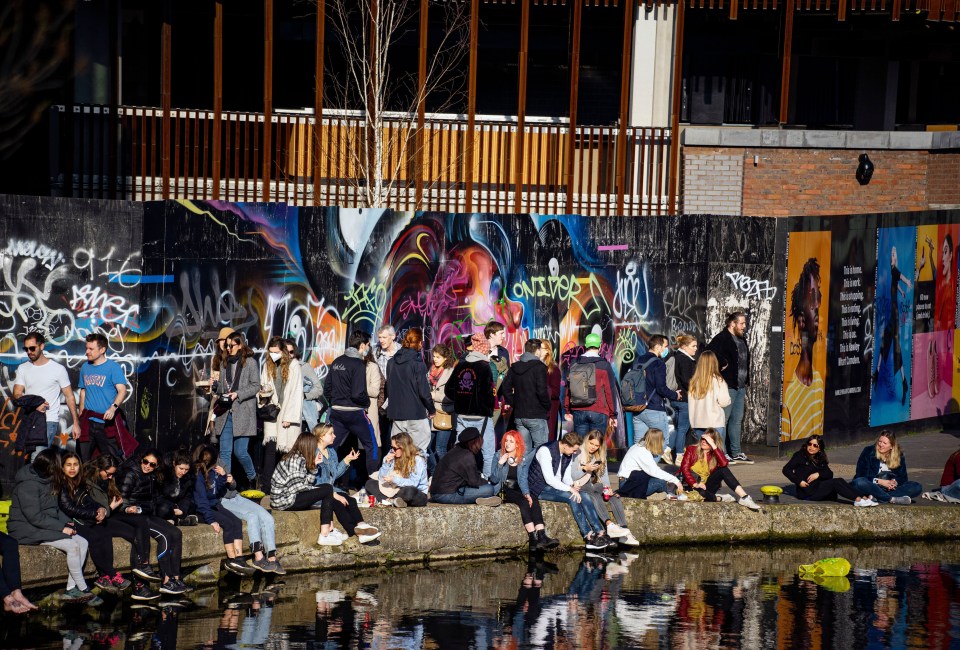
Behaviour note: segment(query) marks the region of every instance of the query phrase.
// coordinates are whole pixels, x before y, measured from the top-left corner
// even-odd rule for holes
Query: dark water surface
[[[416,567],[286,576],[282,583],[231,579],[191,595],[189,601],[139,608],[111,599],[98,609],[65,609],[22,618],[0,618],[0,647],[89,648],[395,648],[587,648],[839,648],[960,648],[960,544],[932,544],[763,548],[714,545],[641,551],[637,554],[606,557],[555,555],[543,560],[511,559]],[[832,556],[846,557],[854,567],[848,578],[817,583],[797,577],[797,565]]]

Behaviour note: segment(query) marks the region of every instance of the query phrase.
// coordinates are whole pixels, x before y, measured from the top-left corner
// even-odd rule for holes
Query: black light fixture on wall
[[[859,164],[856,173],[856,178],[860,185],[868,185],[874,172],[875,166],[866,153],[859,155]]]

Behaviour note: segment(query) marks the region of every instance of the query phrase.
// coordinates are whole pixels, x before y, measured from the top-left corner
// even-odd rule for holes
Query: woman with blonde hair
[[[740,505],[755,511],[761,511],[759,507],[743,488],[728,467],[728,459],[720,447],[721,439],[717,431],[709,427],[702,434],[698,442],[685,450],[681,467],[681,473],[689,487],[701,495],[704,501],[712,502],[721,501],[737,501],[734,497],[728,494],[717,495],[717,491],[723,483],[736,493]]]
[[[893,432],[882,430],[874,445],[866,446],[862,451],[857,462],[856,472],[852,485],[855,490],[870,497],[878,503],[890,503],[902,505],[912,504],[912,499],[924,492],[920,483],[908,480],[906,458]]]
[[[365,488],[367,493],[388,504],[398,507],[421,507],[428,504],[427,463],[408,433],[402,432],[391,436],[391,450],[386,455],[376,478],[372,477],[367,481]]]
[[[549,441],[557,440],[557,431],[559,419],[561,386],[561,372],[559,366],[555,363],[553,345],[549,341],[542,339],[539,355],[547,367],[547,386],[551,404],[547,418],[549,430]]]
[[[650,428],[642,441],[638,442],[631,446],[620,463],[618,474],[621,480],[616,494],[623,497],[646,499],[657,493],[666,492],[668,484],[673,486],[674,492],[683,494],[682,482],[674,475],[661,469],[658,464],[664,449],[664,432],[657,428]]]
[[[620,497],[611,490],[607,458],[605,434],[597,430],[591,430],[585,437],[578,456],[571,464],[571,475],[575,486],[579,486],[580,494],[588,496],[591,500],[597,513],[602,518],[608,537],[628,546],[640,546],[628,528],[624,508]],[[608,507],[613,515],[612,519],[608,515]]]
[[[710,429],[714,430],[722,449],[725,421],[724,407],[730,406],[731,400],[727,384],[720,373],[717,357],[713,351],[706,350],[700,354],[693,376],[689,382],[688,405],[690,426],[694,431],[694,437],[698,441],[705,430]],[[677,458],[677,464],[681,464],[683,459]],[[729,456],[724,459],[730,461]]]
[[[301,431],[303,400],[304,396],[301,366],[290,354],[283,338],[275,336],[269,340],[265,362],[260,381],[261,387],[259,395],[262,403],[272,404],[279,409],[278,414],[274,421],[263,421],[264,447],[262,474],[265,492],[270,492],[270,483],[278,453],[286,453],[292,448]]]

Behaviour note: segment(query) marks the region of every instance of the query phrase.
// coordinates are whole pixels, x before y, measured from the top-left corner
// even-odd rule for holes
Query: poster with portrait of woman
[[[910,397],[911,365],[913,349],[913,317],[916,257],[917,227],[878,228],[876,287],[871,385],[870,426],[877,426],[906,421],[910,418]]]
[[[955,251],[960,227],[956,224],[940,224],[938,228],[938,234],[934,252],[937,262],[935,266],[936,272],[936,289],[934,317],[934,331],[953,331],[956,324],[957,264]]]
[[[824,407],[824,389],[826,377],[826,335],[828,318],[831,248],[831,232],[793,232],[789,234],[785,300],[784,377],[781,413],[781,441],[796,440],[823,433]]]

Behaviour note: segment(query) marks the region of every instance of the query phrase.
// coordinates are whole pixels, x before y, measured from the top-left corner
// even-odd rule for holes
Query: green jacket
[[[58,498],[52,491],[52,481],[40,477],[30,464],[17,471],[8,523],[8,533],[23,545],[34,545],[68,538],[61,530],[72,520],[59,509]]]

